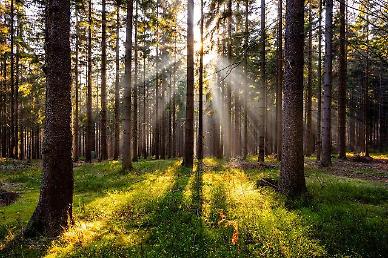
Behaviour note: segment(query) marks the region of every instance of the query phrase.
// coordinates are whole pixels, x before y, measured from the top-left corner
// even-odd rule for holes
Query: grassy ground
[[[74,215],[77,224],[57,239],[21,240],[18,236],[31,215],[38,200],[41,171],[37,162],[28,167],[11,169],[7,166],[0,166],[0,184],[3,188],[19,192],[20,196],[16,203],[0,208],[0,256],[29,257],[45,256],[50,257],[305,257],[326,256],[383,257],[388,251],[388,186],[385,182],[357,179],[332,175],[314,166],[306,165],[306,177],[310,198],[303,201],[287,202],[284,197],[267,187],[256,188],[256,181],[261,178],[277,178],[279,172],[276,166],[264,169],[234,166],[219,160],[207,158],[202,175],[180,168],[180,160],[154,161],[142,161],[135,163],[135,172],[124,176],[120,172],[120,164],[115,161],[82,165],[75,168],[75,182]],[[375,173],[367,169],[361,173]]]

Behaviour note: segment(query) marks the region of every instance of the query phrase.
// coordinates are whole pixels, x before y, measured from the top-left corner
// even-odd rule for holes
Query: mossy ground
[[[21,194],[16,203],[0,208],[0,256],[21,257],[246,257],[310,257],[325,256],[382,257],[388,252],[388,189],[386,183],[331,175],[315,167],[306,166],[306,178],[309,194],[309,199],[289,201],[269,187],[256,188],[256,181],[261,178],[277,178],[279,171],[277,166],[265,168],[239,168],[221,160],[206,158],[201,174],[180,167],[180,160],[142,161],[134,163],[134,171],[125,175],[120,170],[120,162],[114,161],[81,165],[74,168],[75,178],[74,215],[76,224],[57,239],[52,240],[43,238],[26,241],[18,237],[35,208],[39,194],[41,170],[38,162],[33,162],[31,166],[14,170],[4,169],[0,172],[0,184]],[[375,173],[367,169],[363,173]]]

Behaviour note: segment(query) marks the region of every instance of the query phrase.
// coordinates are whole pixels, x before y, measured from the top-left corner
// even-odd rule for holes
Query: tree
[[[100,137],[101,143],[101,148],[100,159],[105,161],[108,157],[107,152],[107,104],[106,81],[106,61],[107,57],[106,52],[106,0],[102,0],[102,27],[101,50],[101,139]]]
[[[322,53],[321,51],[322,47],[321,45],[322,39],[321,41],[322,35],[322,0],[319,0],[318,19],[318,57],[317,78],[318,83],[317,92],[317,130],[316,153],[316,157],[318,161],[320,161],[321,151],[321,101],[321,86],[322,82],[321,63],[321,57]]]
[[[326,0],[325,28],[325,54],[324,73],[323,104],[322,127],[322,148],[321,165],[325,167],[329,166],[331,163],[331,101],[332,79],[332,43],[333,27],[332,23],[333,11],[333,0]]]
[[[281,158],[281,153],[282,145],[281,141],[282,135],[282,104],[283,82],[283,40],[282,36],[283,30],[283,22],[282,13],[283,5],[282,7],[283,2],[282,0],[278,0],[278,19],[277,42],[277,66],[276,73],[277,71],[276,82],[276,131],[277,147],[276,145],[277,153],[277,157],[279,161]]]
[[[303,48],[304,38],[303,34],[304,26],[304,0],[287,0],[285,42],[285,71],[283,113],[282,150],[281,167],[279,185],[279,190],[286,195],[292,197],[302,195],[306,190],[304,171],[303,142],[303,131],[300,129],[303,128]]]
[[[199,161],[202,162],[203,156],[203,56],[204,52],[203,48],[204,48],[203,44],[204,22],[203,10],[204,6],[203,0],[201,0],[201,9],[200,30],[200,53],[199,74],[199,108],[198,117],[199,121],[198,122],[198,152],[197,156]]]
[[[194,37],[193,24],[194,4],[194,0],[187,0],[188,7],[187,8],[187,73],[186,106],[185,136],[185,150],[183,162],[183,166],[192,168],[193,164],[193,156],[194,134]]]
[[[43,179],[41,187],[39,202],[24,232],[25,236],[30,237],[42,234],[48,236],[56,236],[69,226],[69,221],[72,221],[73,179],[73,171],[71,153],[72,146],[71,142],[72,138],[71,131],[71,72],[70,49],[70,1],[48,0],[46,6],[46,32],[45,36],[46,44],[46,110],[45,131],[43,153]]]
[[[265,150],[265,145],[266,123],[266,80],[265,49],[265,40],[266,36],[265,27],[265,0],[261,0],[261,40],[260,38],[261,44],[260,60],[261,82],[261,90],[259,100],[259,128],[259,147],[258,162],[264,162]]]
[[[122,167],[123,171],[132,170],[132,152],[131,150],[132,146],[132,142],[131,113],[131,101],[132,79],[131,73],[132,61],[132,30],[133,8],[133,0],[127,0],[127,7],[126,30],[126,34],[125,57],[125,77],[123,103],[123,135],[122,158]]]
[[[134,77],[133,98],[133,103],[134,101],[133,108],[133,161],[137,161],[138,159],[138,124],[137,120],[138,108],[138,28],[138,0],[136,2],[135,21],[134,25],[135,29],[134,38],[134,58],[135,72]]]
[[[87,111],[87,116],[86,135],[85,158],[86,162],[92,162],[91,150],[92,152],[93,135],[93,131],[92,133],[93,128],[92,105],[92,0],[89,0],[88,11],[88,34],[87,57],[87,64],[88,62],[87,71],[87,101],[86,105]]]
[[[308,14],[308,65],[307,63],[308,69],[308,74],[306,94],[305,107],[306,119],[305,134],[304,138],[305,146],[304,151],[306,156],[311,156],[313,150],[313,146],[312,123],[312,75],[313,77],[312,70],[312,5],[311,0],[309,1]]]
[[[79,80],[78,82],[79,73],[78,69],[79,63],[79,27],[78,12],[78,8],[77,3],[75,7],[76,25],[75,23],[76,30],[75,35],[76,39],[75,48],[76,46],[75,53],[74,75],[74,81],[75,103],[74,111],[73,126],[73,161],[78,161],[79,157],[79,153],[78,149],[79,149],[78,143],[79,133]]]
[[[120,100],[119,96],[120,82],[120,61],[119,57],[120,47],[120,8],[121,0],[117,0],[116,5],[116,26],[115,57],[115,79],[114,102],[114,157],[112,157],[116,160],[118,159],[119,155],[120,145],[119,147],[120,115],[119,109],[120,107]]]
[[[346,79],[346,41],[345,28],[346,24],[345,15],[345,5],[344,1],[340,1],[340,37],[339,66],[339,76],[338,99],[338,153],[340,159],[346,159]]]

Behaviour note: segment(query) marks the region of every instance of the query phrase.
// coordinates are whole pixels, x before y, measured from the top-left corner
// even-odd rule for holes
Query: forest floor
[[[57,239],[42,238],[31,240],[24,240],[19,236],[35,208],[39,195],[41,168],[40,162],[22,163],[6,160],[0,161],[0,192],[17,193],[17,198],[11,202],[0,204],[0,257],[214,257],[312,257],[323,256],[384,257],[388,252],[388,185],[387,154],[374,158],[380,160],[366,163],[334,160],[332,168],[324,169],[317,166],[313,158],[306,159],[305,170],[309,196],[301,200],[288,201],[271,187],[257,187],[257,181],[264,178],[277,179],[279,172],[279,164],[270,158],[267,166],[259,166],[253,162],[254,158],[246,162],[236,161],[227,162],[209,158],[204,159],[203,173],[197,173],[180,167],[180,160],[139,161],[134,163],[134,172],[124,175],[120,172],[120,163],[116,161],[88,164],[76,164],[74,171],[75,175],[74,216],[76,224]]]

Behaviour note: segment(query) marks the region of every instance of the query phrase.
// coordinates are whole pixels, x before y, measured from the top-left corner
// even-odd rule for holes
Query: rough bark
[[[298,196],[306,192],[306,187],[304,175],[303,137],[303,109],[303,62],[304,24],[304,0],[287,0],[285,43],[285,71],[283,115],[282,148],[281,168],[279,184],[279,190],[286,195],[291,197]]]
[[[277,147],[276,145],[277,153],[277,157],[279,161],[281,158],[282,140],[281,142],[282,136],[282,105],[283,83],[283,39],[282,35],[283,31],[283,26],[282,21],[283,23],[282,13],[283,9],[282,0],[278,0],[278,20],[277,43],[277,68],[276,73],[277,71],[276,82],[276,131]]]
[[[200,50],[199,72],[199,98],[198,127],[198,150],[197,157],[200,162],[202,162],[203,156],[203,53],[203,40],[204,20],[203,11],[204,5],[203,0],[201,0],[201,6],[200,33],[200,45],[201,43]]]
[[[92,32],[91,34],[92,26],[92,19],[91,15],[92,9],[92,2],[93,1],[89,0],[88,11],[88,35],[87,58],[88,67],[87,72],[87,104],[86,102],[87,108],[86,140],[85,151],[85,162],[91,162],[92,158],[91,154],[93,141],[93,131],[92,133],[93,128],[92,107],[92,60],[91,56],[92,46]]]
[[[40,195],[39,202],[24,232],[25,237],[30,237],[39,235],[52,236],[57,236],[68,227],[69,223],[72,219],[73,173],[71,151],[72,146],[71,142],[71,77],[70,44],[70,1],[48,0],[46,6],[46,82],[46,108],[45,133],[43,153],[43,177]]]
[[[322,99],[321,101],[322,81],[322,74],[321,69],[322,71],[321,64],[322,54],[321,50],[322,48],[321,44],[322,40],[322,0],[319,0],[318,21],[318,56],[317,79],[318,83],[317,92],[317,128],[316,155],[317,161],[320,161],[321,153],[321,107]]]
[[[193,158],[194,136],[194,35],[193,26],[194,4],[194,0],[187,0],[188,7],[187,8],[187,79],[186,102],[186,110],[185,133],[185,148],[184,153],[183,166],[191,168],[193,165]]]
[[[265,151],[265,147],[266,113],[266,73],[265,68],[266,70],[265,57],[265,39],[266,35],[265,28],[265,0],[261,0],[261,22],[260,51],[260,61],[261,83],[261,89],[259,97],[259,143],[258,162],[264,162]]]
[[[325,28],[325,56],[324,69],[323,102],[322,127],[322,148],[321,165],[325,167],[331,165],[331,102],[332,80],[332,44],[333,26],[332,22],[333,16],[333,0],[326,0]]]
[[[100,138],[101,143],[100,159],[105,161],[108,157],[107,152],[107,104],[106,81],[106,60],[107,62],[106,48],[106,0],[102,0],[102,27],[101,50],[101,115],[101,120],[100,127],[101,125]]]
[[[346,159],[346,82],[347,78],[346,65],[346,50],[345,45],[346,47],[345,22],[345,3],[342,1],[340,1],[340,38],[339,61],[339,76],[338,99],[338,154],[340,159]]]
[[[133,0],[127,0],[127,7],[126,30],[125,58],[125,77],[123,103],[123,135],[122,158],[122,167],[123,171],[132,170],[132,159],[131,152],[132,144],[131,111],[131,101],[132,79],[131,73],[132,61],[132,31],[133,9]]]
[[[116,26],[115,59],[115,82],[114,99],[115,97],[114,106],[114,153],[113,157],[116,161],[118,159],[120,150],[119,139],[120,135],[119,130],[120,132],[120,114],[119,110],[120,106],[119,92],[120,86],[120,67],[119,69],[120,63],[119,55],[120,47],[119,41],[120,35],[120,9],[119,0],[116,7]]]

